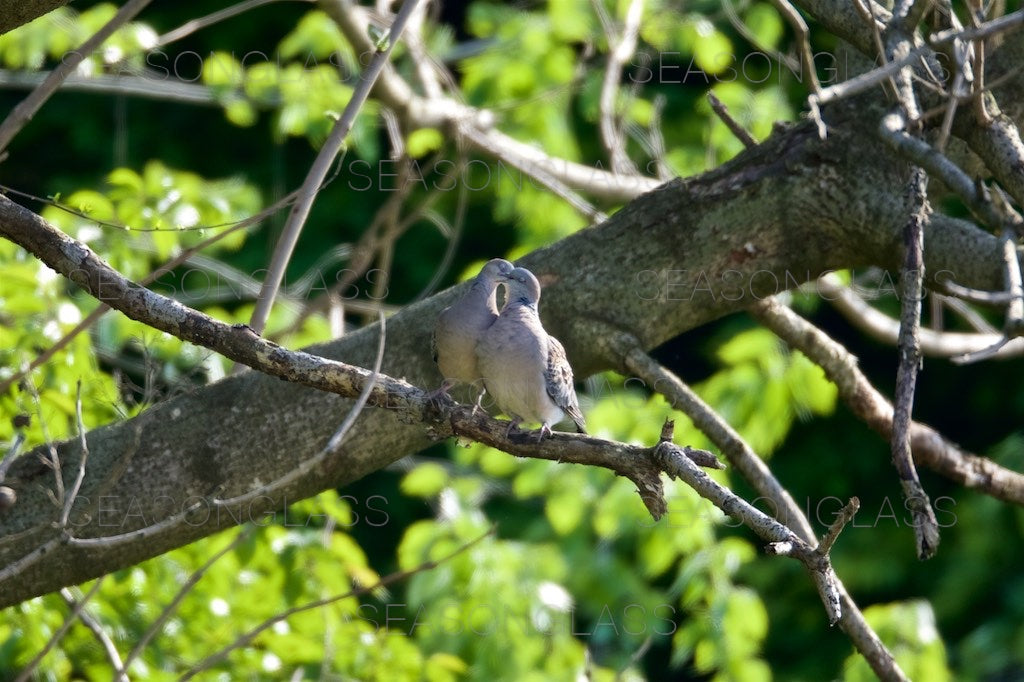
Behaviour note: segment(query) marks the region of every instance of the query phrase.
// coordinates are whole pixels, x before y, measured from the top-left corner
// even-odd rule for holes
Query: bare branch
[[[593,3],[603,26],[609,46],[609,55],[606,63],[599,100],[600,122],[600,131],[602,142],[610,158],[612,170],[617,174],[638,175],[637,169],[626,153],[625,142],[621,127],[618,121],[616,102],[622,67],[635,51],[644,4],[643,0],[630,0],[621,34],[618,34],[601,1],[597,0]]]
[[[77,474],[69,495],[65,501],[59,524],[59,527],[63,529],[67,527],[69,515],[80,490],[85,476],[86,464],[88,457],[88,445],[86,439],[86,431],[82,416],[81,387],[80,379],[77,383],[76,396],[76,420],[82,454],[80,458]]]
[[[795,7],[786,0],[770,0],[791,26],[797,39],[799,53],[803,70],[809,76],[812,94],[817,95],[821,93],[821,86],[817,75],[809,39],[809,30],[806,23]]]
[[[93,616],[83,609],[78,609],[78,618],[93,634],[102,647],[114,673],[113,678],[115,682],[129,682],[125,672],[127,668],[126,664],[122,662],[118,650],[110,637],[99,622]],[[74,610],[80,598],[75,596],[69,588],[62,588],[59,593],[67,605]]]
[[[450,98],[423,98],[414,93],[409,85],[389,66],[385,67],[372,93],[375,98],[407,120],[411,127],[435,127],[449,130],[475,147],[493,155],[521,171],[549,185],[552,179],[571,191],[583,191],[607,201],[622,201],[631,199],[660,185],[659,180],[637,176],[624,176],[551,156],[534,146],[515,139],[494,128],[495,116],[492,112],[475,109]],[[320,5],[337,24],[343,34],[358,53],[374,49],[366,34],[367,14],[363,8],[349,5],[341,0],[320,0]]]
[[[1007,309],[1004,331],[1008,338],[1016,338],[1024,334],[1024,285],[1017,249],[1017,243],[1012,231],[1006,230],[1003,234],[1003,261],[1005,286],[1010,299]]]
[[[611,333],[605,341],[621,360],[624,372],[640,377],[653,389],[665,395],[675,409],[681,409],[705,435],[720,448],[732,464],[751,484],[759,494],[772,501],[777,514],[784,523],[785,534],[768,540],[774,543],[783,542],[808,566],[831,623],[838,622],[878,676],[885,680],[907,680],[891,654],[865,620],[861,612],[829,565],[827,556],[813,551],[817,541],[807,518],[763,462],[742,438],[678,378],[647,355],[635,337],[622,333]],[[698,477],[686,466],[686,476],[679,470],[666,468],[666,473],[679,475],[699,493],[706,496],[699,486],[710,480],[702,471]],[[756,514],[762,514],[753,508],[756,515],[736,516],[745,522],[747,516],[765,532],[773,532],[774,526],[764,523]],[[730,502],[728,507],[720,506],[726,513],[732,514],[736,502]],[[724,494],[714,490],[715,497],[707,497],[714,502]]]
[[[730,425],[674,374],[655,361],[630,337],[621,333],[617,338],[608,339],[622,359],[624,372],[639,377],[653,390],[664,395],[672,407],[685,413],[703,433],[720,448],[732,466],[737,469],[759,494],[772,501],[781,521],[789,527],[806,543],[815,543],[814,533],[806,517],[787,491],[772,474],[765,463]]]
[[[823,369],[826,375],[838,388],[840,397],[854,413],[885,438],[891,438],[893,407],[870,383],[858,367],[856,358],[840,344],[774,298],[759,301],[749,311],[791,347],[799,350]],[[917,462],[970,489],[978,490],[999,499],[1024,506],[1024,475],[1001,467],[987,459],[964,451],[930,427],[912,421],[910,431],[913,454]]]
[[[757,147],[757,142],[749,132],[732,117],[727,108],[710,89],[707,93],[707,98],[713,111],[732,133],[735,137],[741,141],[746,148]]]
[[[983,197],[978,196],[976,185],[968,175],[943,154],[923,140],[906,133],[905,123],[898,113],[885,116],[879,128],[880,135],[892,148],[915,164],[927,170],[929,174],[937,178],[959,197],[975,215],[992,229],[996,229],[1003,225],[1005,221],[992,204]]]
[[[899,321],[871,306],[850,288],[843,285],[837,276],[830,273],[818,279],[815,285],[818,294],[832,305],[859,329],[878,341],[894,346],[898,344]],[[990,347],[1002,339],[1003,335],[996,333],[975,333],[943,332],[922,328],[920,332],[920,350],[925,356],[950,358],[979,351]],[[996,357],[1006,359],[1024,354],[1024,341],[1015,342],[1004,347]]]
[[[160,36],[157,40],[157,46],[165,46],[171,43],[184,38],[200,30],[242,14],[258,7],[282,0],[244,0],[244,1],[199,18],[193,19],[178,27]],[[298,0],[304,2],[313,2],[316,0]]]
[[[262,333],[288,264],[316,196],[360,111],[389,58],[419,0],[405,0],[392,25],[385,44],[375,46],[370,63],[362,74],[340,119],[336,122],[303,183],[273,254],[264,283],[250,321],[250,327],[257,335]]]

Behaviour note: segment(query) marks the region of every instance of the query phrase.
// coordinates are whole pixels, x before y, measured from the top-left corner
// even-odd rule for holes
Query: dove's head
[[[505,278],[508,291],[507,300],[511,303],[517,302],[528,305],[535,305],[539,302],[541,290],[538,280],[529,270],[521,267],[516,267]]]
[[[483,267],[477,277],[477,282],[484,282],[490,285],[497,286],[498,283],[504,281],[507,276],[514,270],[514,265],[505,259],[496,258],[487,262]]]

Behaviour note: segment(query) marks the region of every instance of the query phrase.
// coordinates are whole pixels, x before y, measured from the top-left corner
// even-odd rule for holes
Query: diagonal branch
[[[250,320],[250,328],[258,334],[262,334],[272,306],[299,237],[317,195],[337,154],[341,151],[344,141],[388,60],[419,0],[404,0],[402,8],[395,18],[385,43],[376,45],[371,62],[363,73],[341,117],[337,120],[300,188],[272,257],[265,280]]]
[[[776,514],[784,524],[767,525],[758,510],[749,511],[727,489],[717,490],[707,484],[711,479],[698,470],[695,475],[690,464],[666,468],[668,475],[678,475],[702,495],[708,497],[727,513],[735,515],[766,540],[784,545],[774,548],[775,553],[796,555],[810,571],[831,623],[838,622],[878,676],[885,680],[907,680],[891,654],[871,627],[832,569],[825,553],[816,551],[817,541],[807,518],[763,462],[743,439],[677,377],[651,358],[633,336],[622,333],[610,335],[608,344],[618,356],[625,371],[641,378],[654,390],[665,395],[674,408],[682,410],[726,455],[730,462],[762,496],[772,501]],[[776,526],[786,531],[774,537]],[[738,516],[733,511],[744,511]]]
[[[574,162],[549,156],[542,150],[502,133],[494,127],[495,116],[492,112],[476,109],[449,98],[425,98],[417,95],[393,68],[386,65],[372,92],[373,97],[405,119],[409,128],[426,127],[442,128],[467,141],[471,146],[489,153],[496,153],[502,161],[532,176],[544,172],[572,190],[583,191],[606,201],[622,201],[631,199],[660,185],[660,180],[638,176],[620,175]],[[368,17],[365,9],[339,0],[320,0],[320,6],[336,23],[357,54],[372,53],[374,47],[367,34]]]
[[[893,413],[892,405],[875,389],[857,366],[857,358],[836,341],[776,299],[772,298],[757,303],[749,311],[792,348],[799,350],[820,367],[839,390],[839,394],[851,411],[884,437],[891,438]],[[1002,500],[1024,506],[1024,474],[1003,468],[988,459],[966,452],[930,427],[916,422],[911,422],[910,431],[913,456],[918,462],[969,489],[975,489]]]

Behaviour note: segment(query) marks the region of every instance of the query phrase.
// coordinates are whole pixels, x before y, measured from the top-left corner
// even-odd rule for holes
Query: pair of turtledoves
[[[493,259],[485,265],[464,297],[442,312],[434,330],[434,357],[445,379],[438,393],[445,393],[456,382],[476,384],[480,379],[500,409],[512,418],[507,434],[524,420],[542,423],[538,440],[551,433],[551,426],[569,416],[580,433],[585,433],[585,420],[580,410],[573,382],[573,374],[561,343],[545,331],[540,320],[537,307],[540,297],[540,284],[531,272],[501,259]],[[503,283],[507,289],[506,303],[499,316],[495,296],[498,285]],[[483,390],[475,403],[479,408]]]

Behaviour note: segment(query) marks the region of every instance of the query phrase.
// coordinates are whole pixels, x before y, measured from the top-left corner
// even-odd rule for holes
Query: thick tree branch
[[[127,310],[163,317],[169,332],[216,348],[241,363],[260,365],[288,381],[247,372],[161,404],[135,418],[87,433],[89,467],[78,498],[91,515],[71,514],[77,538],[133,537],[112,547],[68,544],[44,529],[55,519],[45,491],[52,487],[52,474],[33,453],[14,462],[4,484],[17,493],[17,503],[0,516],[0,535],[13,539],[0,544],[0,564],[15,570],[26,555],[42,546],[46,551],[4,583],[0,607],[121,568],[331,487],[347,484],[452,433],[447,424],[426,429],[421,392],[412,385],[433,385],[438,381],[426,342],[436,314],[461,293],[458,287],[405,308],[388,320],[389,341],[381,379],[370,395],[370,404],[392,408],[365,411],[353,427],[350,441],[315,470],[275,494],[232,509],[212,508],[209,498],[235,496],[258,487],[257,481],[275,480],[324,447],[350,400],[301,387],[295,381],[354,397],[368,377],[378,330],[371,326],[304,353],[293,353],[258,338],[246,329],[223,325],[109,277],[96,256],[59,234],[59,249],[45,243],[46,225],[33,213],[0,199],[0,230],[87,288]],[[749,305],[749,301],[810,280],[826,271],[869,264],[898,268],[896,244],[909,207],[903,197],[890,191],[906,182],[906,165],[875,139],[864,123],[870,102],[826,109],[830,138],[821,142],[810,122],[779,129],[769,138],[722,167],[697,178],[673,181],[627,205],[604,223],[521,259],[545,285],[543,315],[547,329],[564,342],[578,377],[618,364],[592,340],[610,328],[629,331],[648,350],[687,330]],[[981,290],[1002,287],[999,240],[965,222],[932,215],[926,225],[927,271]],[[81,450],[76,441],[56,445],[70,486]],[[125,536],[183,511],[188,522],[160,532]],[[548,444],[551,459],[566,458],[566,446],[558,437]],[[628,476],[629,463],[608,456]]]

